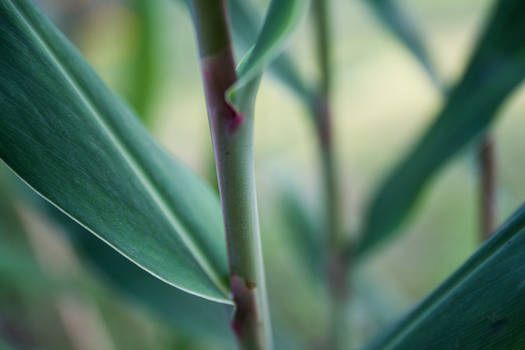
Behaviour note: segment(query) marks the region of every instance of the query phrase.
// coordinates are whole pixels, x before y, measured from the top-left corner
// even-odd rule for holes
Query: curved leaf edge
[[[74,217],[64,208],[50,199],[34,187],[23,178],[8,164],[4,162],[8,168],[30,188],[40,196],[58,209],[74,221],[100,239],[136,265],[145,271],[162,281],[187,293],[215,302],[228,305],[233,305],[233,301],[230,298],[230,293],[223,287],[219,277],[215,278],[208,273],[209,268],[205,268],[200,261],[196,259],[199,264],[208,277],[219,291],[224,295],[224,298],[216,298],[212,296],[196,292],[183,287],[160,276],[146,267],[141,265],[133,260],[122,251],[88,226]],[[100,112],[88,102],[90,99],[82,90],[78,85],[74,77],[69,77],[70,73],[67,67],[63,67],[53,49],[34,27],[31,22],[20,8],[12,0],[6,0],[6,6],[10,6],[14,13],[22,22],[26,28],[24,30],[28,32],[42,49],[47,52],[55,63],[57,69],[63,74],[65,79],[68,80],[72,87],[87,106],[88,109],[95,109],[93,112],[96,117],[102,120],[99,123],[109,130],[113,128],[100,116]],[[43,20],[48,21],[34,6],[29,5],[29,1],[25,1],[27,6],[37,13]],[[187,239],[181,238],[181,239],[193,254],[195,250],[187,245]],[[132,154],[125,154],[122,156],[134,158]],[[187,236],[187,229],[183,227],[184,232]],[[117,136],[112,135],[120,143]],[[124,147],[119,144],[118,147]],[[130,153],[127,149],[126,152]],[[154,186],[148,183],[150,186]]]
[[[225,299],[215,298],[192,291],[167,280],[145,267],[137,263],[110,242],[93,230],[78,220],[61,207],[49,199],[20,176],[5,162],[4,163],[16,177],[35,193],[48,203],[57,209],[66,216],[81,227],[95,236],[138,267],[156,278],[169,285],[187,293],[201,298],[222,304],[233,306],[234,304],[232,299]]]
[[[374,339],[371,344],[364,347],[368,350],[381,349],[388,348],[389,344],[394,344],[408,334],[413,327],[421,320],[431,313],[438,305],[453,293],[455,289],[463,284],[469,277],[473,273],[483,266],[490,258],[519,234],[525,234],[525,202],[516,210],[482,247],[475,252],[467,261],[411,311],[378,338]]]

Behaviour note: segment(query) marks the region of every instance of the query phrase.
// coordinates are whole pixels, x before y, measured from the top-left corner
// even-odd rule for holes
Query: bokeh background
[[[15,232],[0,247],[0,338],[20,349],[228,349],[232,345],[204,335],[185,332],[134,299],[121,294],[77,256],[70,243],[52,221],[16,194],[22,186],[2,163],[0,169],[5,195],[0,226],[4,231]],[[214,184],[215,174],[196,45],[189,13],[181,0],[40,0],[36,2],[82,53],[102,78],[145,118],[152,133],[172,154]],[[341,181],[345,227],[350,236],[359,227],[362,214],[376,186],[431,122],[442,104],[442,97],[414,58],[379,21],[364,0],[331,0],[330,13],[333,42],[333,111],[338,173]],[[305,349],[304,338],[311,344],[321,337],[326,323],[326,295],[319,282],[302,262],[291,238],[290,218],[281,205],[282,193],[292,191],[311,212],[312,225],[316,224],[321,185],[316,142],[308,112],[296,97],[276,79],[267,73],[262,82],[255,112],[256,171],[266,269],[272,315],[283,348]],[[430,292],[479,247],[478,184],[475,151],[473,145],[451,161],[431,182],[397,238],[383,245],[357,267],[353,277],[352,303],[347,311],[352,323],[352,343],[360,346]],[[452,84],[460,77],[493,0],[400,0],[420,29],[432,59],[447,84]],[[505,103],[493,128],[497,157],[497,211],[498,223],[511,214],[525,198],[524,164],[525,90],[522,86]],[[304,76],[314,82],[317,75],[311,18],[307,16],[288,47]],[[251,1],[262,13],[268,1]],[[195,311],[188,309],[175,316],[183,319]]]

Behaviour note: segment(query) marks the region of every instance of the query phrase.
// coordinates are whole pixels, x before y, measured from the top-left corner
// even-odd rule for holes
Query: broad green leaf
[[[121,295],[139,304],[162,319],[175,328],[176,332],[195,338],[201,338],[228,346],[233,346],[232,334],[229,328],[229,318],[232,311],[231,306],[212,302],[189,294],[174,288],[141,269],[60,211],[37,195],[18,179],[13,176],[10,184],[19,199],[29,206],[37,210],[60,228],[57,232],[66,233],[66,239],[70,240],[75,251],[84,263],[113,288],[122,293]],[[4,259],[0,258],[0,271]],[[0,245],[0,257],[2,256],[2,245]],[[0,204],[0,214],[4,213],[2,208]],[[0,181],[0,192],[2,187]]]
[[[518,0],[503,0],[498,2],[471,59],[464,76],[451,92],[449,98],[434,122],[408,155],[396,166],[379,189],[372,201],[367,213],[361,240],[357,247],[357,254],[361,254],[395,233],[397,229],[432,176],[469,143],[481,135],[495,118],[500,107],[507,97],[522,81],[525,76],[525,23],[525,2]]]
[[[256,40],[261,26],[261,21],[256,10],[247,1],[239,0],[230,0],[228,3],[229,14],[231,19],[234,42],[239,50],[247,51]],[[269,71],[294,93],[304,102],[308,104],[312,94],[310,85],[300,75],[290,55],[285,51],[278,55],[269,66]]]
[[[467,350],[498,349],[523,349],[525,345],[525,286],[524,277],[525,269],[525,206],[524,204],[468,261],[412,311],[383,335],[370,345],[366,349],[463,349]]]
[[[242,60],[237,69],[238,77],[236,82],[227,92],[227,97],[229,101],[233,101],[234,105],[243,104],[245,100],[251,100],[258,84],[254,83],[258,81],[263,71],[270,62],[277,57],[285,43],[296,28],[307,10],[308,0],[292,0],[288,1],[276,0],[272,0],[269,6],[263,26],[255,44],[248,52]],[[235,97],[236,94],[244,96],[239,99]],[[245,92],[240,91],[244,88],[246,88]],[[235,100],[243,100],[239,103]]]
[[[52,206],[40,200],[35,200],[32,194],[28,199],[62,228],[72,242],[76,252],[99,276],[118,291],[125,297],[145,308],[149,311],[165,320],[167,325],[171,325],[176,333],[197,341],[204,344],[211,344],[229,349],[235,348],[235,342],[230,327],[230,320],[234,309],[230,306],[211,302],[194,296],[171,287],[142,270],[98,239]],[[283,343],[289,341],[290,335],[283,331],[283,327],[277,327],[276,338],[277,348],[286,348]],[[278,323],[279,319],[274,317],[274,321]]]
[[[399,39],[416,58],[427,72],[433,82],[439,89],[443,89],[443,84],[429,55],[428,50],[424,43],[420,30],[406,9],[402,7],[398,0],[364,0],[372,9],[381,22]]]
[[[234,308],[205,300],[184,292],[170,286],[142,270],[100,240],[91,235],[87,231],[55,209],[49,206],[46,210],[65,231],[71,240],[76,251],[85,263],[93,267],[96,273],[125,296],[145,307],[150,311],[159,316],[174,328],[177,332],[201,341],[205,340],[231,348],[235,347],[232,333],[229,327],[231,314]]]
[[[47,19],[28,0],[5,0],[0,3],[0,114],[0,158],[38,193],[139,266],[164,281],[192,294],[223,303],[230,303],[227,279],[228,271],[221,213],[218,200],[211,190],[192,172],[169,156],[146,132],[124,103],[105,86],[80,55]]]

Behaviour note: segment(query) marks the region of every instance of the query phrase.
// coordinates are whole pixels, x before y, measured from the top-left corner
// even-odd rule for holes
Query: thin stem
[[[317,96],[314,100],[312,106],[316,123],[322,163],[323,180],[325,197],[325,205],[327,225],[327,232],[329,240],[329,245],[332,249],[340,245],[341,236],[338,189],[338,185],[334,155],[332,124],[332,118],[330,104],[331,90],[330,49],[329,30],[327,20],[327,0],[315,0],[313,3],[313,10],[317,41],[317,53],[320,70],[320,78]]]
[[[256,197],[253,152],[253,102],[250,98],[236,110],[225,100],[225,92],[237,80],[226,17],[224,0],[191,0],[190,5],[198,40],[210,128],[213,142],[221,201],[227,239],[231,288],[236,309],[232,324],[240,349],[272,349],[271,331],[266,292]]]
[[[328,346],[332,349],[344,348],[347,337],[346,307],[349,297],[348,279],[349,259],[343,251],[345,244],[342,232],[340,204],[340,188],[337,176],[333,142],[332,117],[330,105],[332,77],[331,70],[331,44],[328,17],[328,0],[313,0],[313,17],[315,24],[318,63],[320,68],[320,79],[317,97],[314,103],[313,109],[316,122],[322,165],[322,173],[324,190],[327,243],[327,249],[326,253],[327,263],[328,286],[331,296],[331,314],[328,332]]]
[[[490,136],[491,135],[486,135],[479,147],[480,197],[480,227],[481,241],[484,241],[490,237],[494,230],[496,218],[495,211],[496,206],[495,163],[495,157],[494,142]]]

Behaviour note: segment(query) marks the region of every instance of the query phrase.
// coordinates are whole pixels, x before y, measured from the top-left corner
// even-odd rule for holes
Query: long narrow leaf
[[[235,45],[246,52],[256,40],[261,24],[259,18],[254,8],[248,2],[241,0],[230,0],[228,8],[232,24],[232,31]],[[308,104],[312,94],[309,82],[305,81],[298,71],[290,54],[284,51],[270,64],[269,71],[294,93],[304,102]]]
[[[435,121],[409,154],[397,165],[374,197],[368,210],[362,237],[357,249],[357,254],[361,254],[393,234],[406,216],[429,179],[448,161],[468,144],[482,134],[495,118],[498,110],[507,97],[522,81],[525,76],[525,23],[525,2],[518,0],[502,0],[497,3],[492,16],[479,42],[464,76],[451,93],[447,102]]]
[[[251,90],[256,90],[257,84],[252,84],[252,82],[257,81],[262,74],[263,70],[277,57],[282,50],[283,46],[297,27],[301,19],[304,15],[308,4],[308,0],[293,0],[287,1],[273,0],[269,6],[262,29],[254,45],[248,52],[242,60],[238,68],[238,78],[236,82],[227,92],[227,98],[235,103],[243,104],[245,102],[236,102],[235,94],[243,95],[242,100],[253,98]],[[242,88],[246,88],[247,92],[241,92]]]
[[[27,233],[19,217],[19,214],[14,205],[12,196],[5,183],[2,169],[0,169],[0,240],[2,243],[0,245],[0,292],[4,292],[7,290],[15,290],[17,294],[27,293],[28,294],[37,294],[50,287],[50,285],[31,251],[26,238]]]
[[[172,158],[150,137],[130,111],[101,81],[80,55],[47,19],[27,0],[4,0],[0,5],[0,157],[23,179],[45,198],[142,268],[166,282],[196,295],[223,303],[230,303],[227,279],[227,261],[220,207],[216,196],[197,176]]]
[[[232,348],[235,343],[229,326],[231,314],[233,310],[232,306],[218,304],[186,293],[170,286],[142,270],[102,242],[91,235],[83,228],[53,208],[48,208],[48,211],[53,211],[52,215],[55,219],[66,231],[80,257],[91,266],[101,277],[127,297],[145,307],[174,327],[176,331],[188,336],[202,341],[206,340]]]
[[[468,261],[418,306],[392,328],[370,345],[366,349],[463,349],[467,350],[498,349],[522,349],[525,345],[525,287],[524,279],[525,267],[525,206],[524,204]]]

